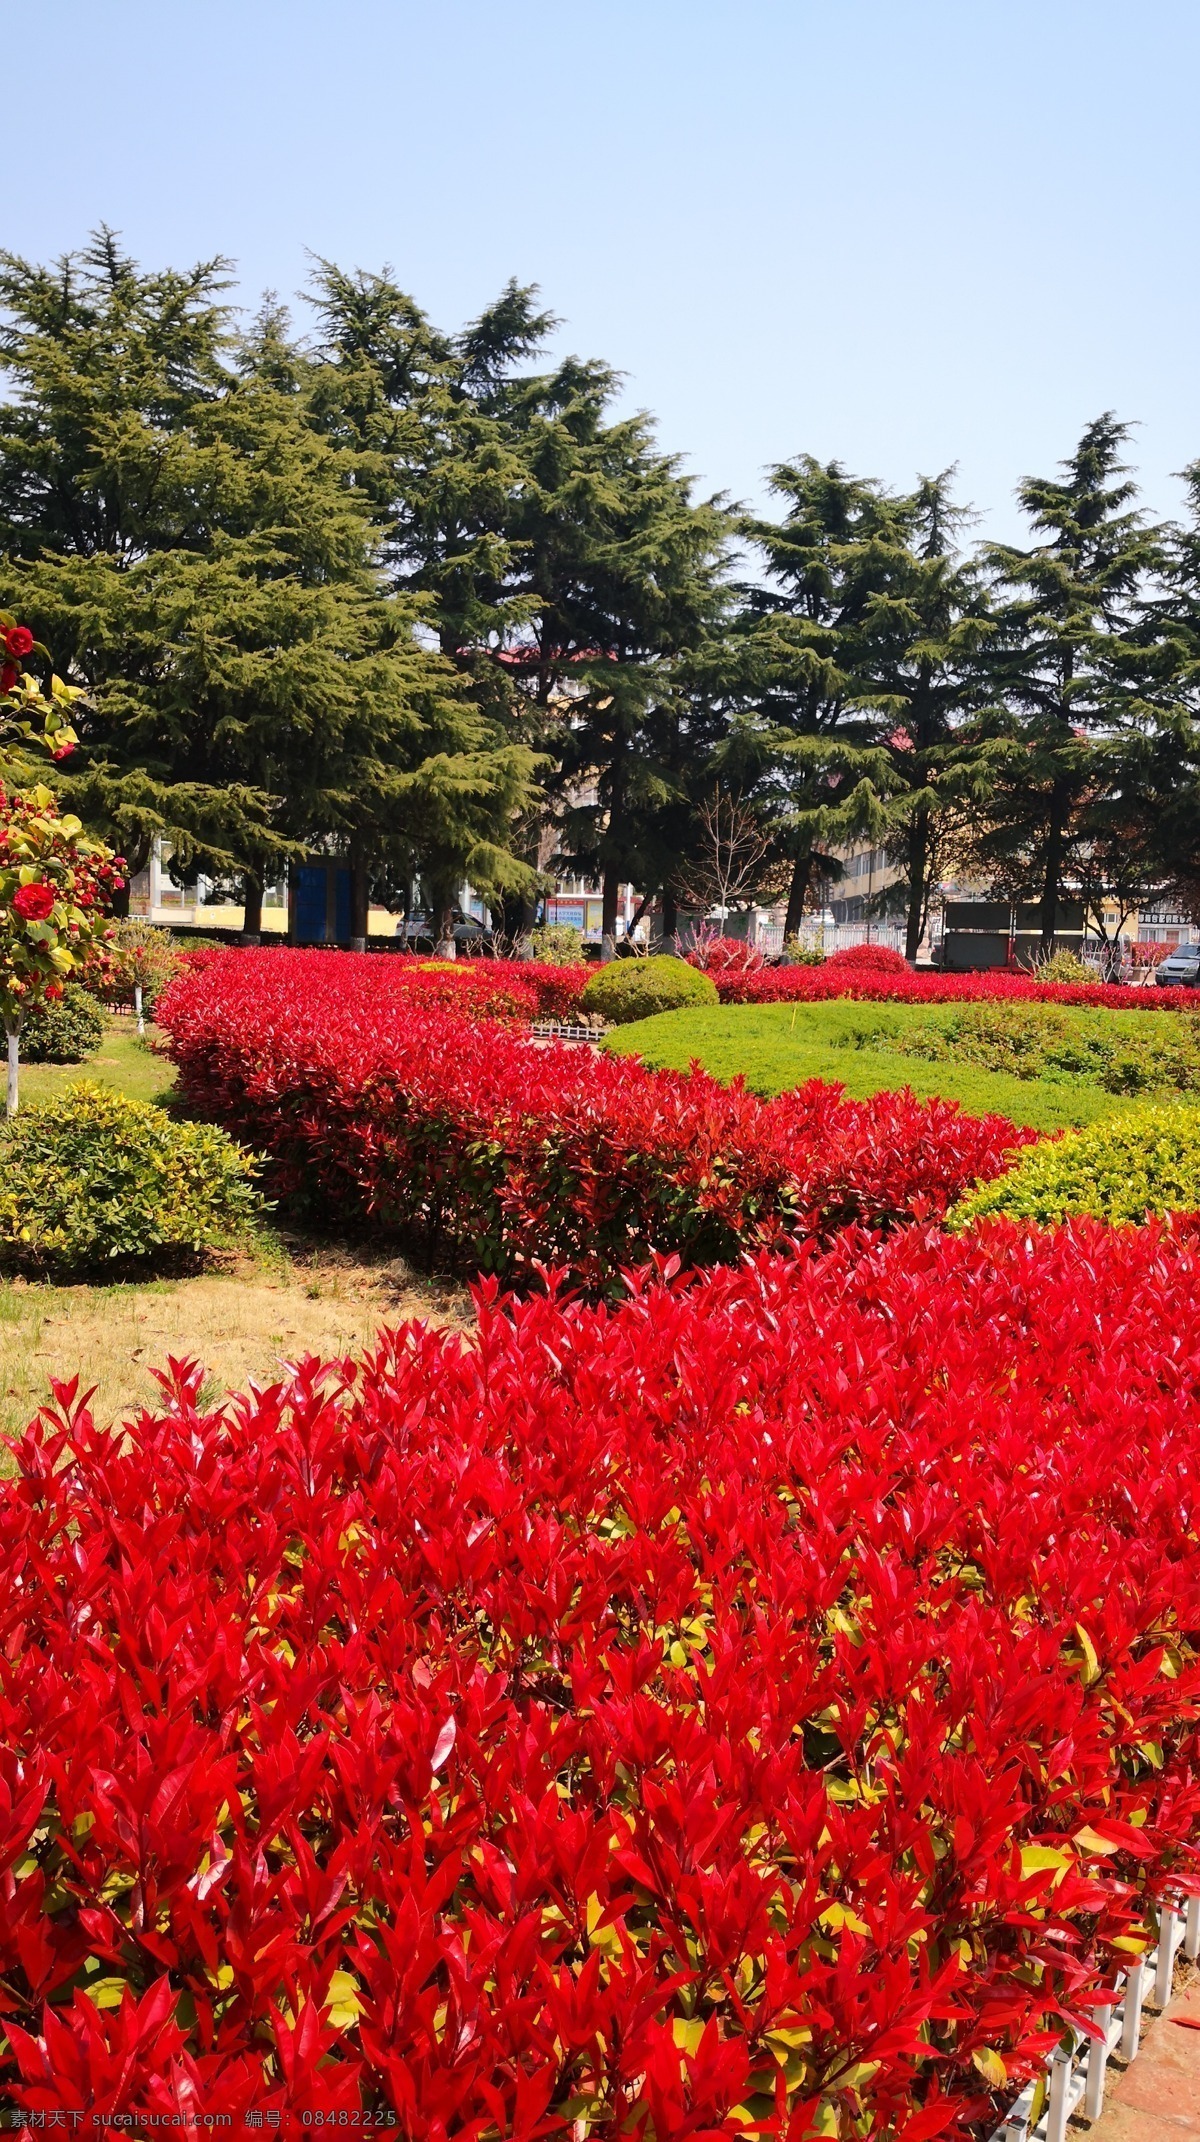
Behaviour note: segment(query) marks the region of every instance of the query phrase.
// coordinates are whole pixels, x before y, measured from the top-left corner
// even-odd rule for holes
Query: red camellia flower
[[[72,744],[64,744],[53,751],[52,756],[55,761],[60,761],[65,759],[72,755],[76,747]]]
[[[54,905],[55,895],[53,887],[44,881],[21,886],[13,898],[13,910],[25,921],[43,921],[50,913]]]
[[[13,660],[18,660],[28,655],[35,645],[33,633],[25,626],[18,625],[8,628],[4,635],[4,644],[7,652]]]
[[[19,680],[19,672],[15,664],[7,663],[0,670],[0,692],[7,693],[15,688]]]

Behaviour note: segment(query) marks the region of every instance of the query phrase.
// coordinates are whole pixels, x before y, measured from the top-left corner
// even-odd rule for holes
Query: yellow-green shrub
[[[161,1109],[81,1080],[52,1102],[24,1110],[0,1129],[0,1264],[63,1277],[201,1257],[243,1237],[264,1208],[251,1182],[255,1163],[224,1131],[209,1125],[175,1122]]]
[[[585,1012],[598,1013],[615,1025],[625,1024],[665,1011],[718,1002],[718,991],[710,978],[684,960],[665,955],[615,960],[598,969],[587,982],[579,1001]]]
[[[1115,1224],[1140,1224],[1147,1216],[1179,1211],[1200,1211],[1200,1108],[1181,1101],[1143,1103],[1083,1129],[1031,1147],[1008,1173],[976,1188],[951,1211],[946,1224],[957,1231],[976,1219],[999,1214],[1050,1225],[1075,1215],[1092,1214]]]

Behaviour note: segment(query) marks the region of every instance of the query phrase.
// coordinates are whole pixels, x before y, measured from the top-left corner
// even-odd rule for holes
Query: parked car
[[[1155,974],[1156,984],[1160,986],[1200,987],[1200,942],[1192,942],[1178,946],[1158,964]]]

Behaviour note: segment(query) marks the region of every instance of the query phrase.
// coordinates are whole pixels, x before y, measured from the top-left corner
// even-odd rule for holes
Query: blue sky
[[[689,0],[178,0],[40,0],[36,9],[0,0],[9,73],[2,243],[43,260],[75,245],[103,218],[147,264],[232,253],[248,304],[268,285],[290,298],[304,280],[306,247],[350,265],[391,267],[443,327],[476,314],[511,273],[536,283],[564,323],[558,347],[607,358],[625,373],[627,401],[656,412],[662,438],[709,487],[761,502],[764,465],[805,449],[899,484],[957,461],[961,488],[996,534],[1018,533],[1011,490],[1022,473],[1048,471],[1103,408],[1139,421],[1135,455],[1154,511],[1179,510],[1173,471],[1199,455],[1196,93],[1200,8],[1186,0]]]

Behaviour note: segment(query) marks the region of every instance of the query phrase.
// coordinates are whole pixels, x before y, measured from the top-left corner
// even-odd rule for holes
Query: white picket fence
[[[1115,2051],[1128,2063],[1137,2055],[1143,2007],[1152,1984],[1154,2002],[1160,2010],[1170,1998],[1175,1959],[1181,1943],[1189,1961],[1200,1955],[1200,1894],[1182,1899],[1179,1908],[1162,1906],[1158,1946],[1124,1973],[1117,2001],[1093,2012],[1099,2036],[1077,2033],[1071,2046],[1055,2049],[1040,2080],[1028,2084],[991,2135],[990,2142],[1065,2142],[1068,2120],[1079,2111],[1090,2123],[1098,2120],[1103,2109],[1107,2063]],[[1033,2108],[1041,2106],[1035,2121]]]

